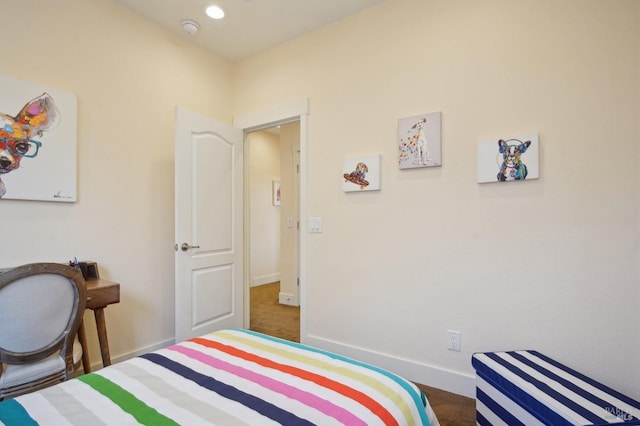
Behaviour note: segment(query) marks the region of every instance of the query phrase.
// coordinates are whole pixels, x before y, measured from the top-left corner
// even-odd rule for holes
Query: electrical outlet
[[[322,221],[321,217],[309,217],[309,232],[314,233],[322,233]]]
[[[461,332],[459,331],[452,330],[448,330],[448,334],[447,347],[448,350],[457,351],[461,351]]]
[[[295,306],[294,296],[290,294],[280,294],[278,300],[280,304],[286,305]]]

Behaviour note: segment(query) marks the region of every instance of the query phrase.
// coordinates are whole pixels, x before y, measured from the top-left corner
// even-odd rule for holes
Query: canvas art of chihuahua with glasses
[[[56,126],[59,115],[52,97],[46,93],[26,103],[15,117],[7,113],[0,113],[0,199],[6,194],[7,189],[2,179],[3,175],[14,171],[19,168],[23,159],[31,160],[36,157],[42,145],[41,141],[35,139],[42,137],[43,133],[51,130]]]

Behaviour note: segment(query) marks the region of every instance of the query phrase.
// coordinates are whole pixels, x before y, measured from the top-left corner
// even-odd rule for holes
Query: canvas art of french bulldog
[[[528,140],[524,142],[516,139],[502,140],[502,139],[498,141],[499,149],[499,155],[502,154],[502,162],[497,177],[498,181],[520,180],[525,179],[528,173],[526,164],[522,162],[521,155],[527,151],[532,142]]]
[[[52,130],[57,123],[59,115],[52,97],[45,93],[30,101],[14,116],[4,113],[0,113],[0,199],[6,194],[7,189],[2,181],[2,176],[19,168],[23,158],[32,159],[36,157],[42,144],[40,141],[34,139],[42,136],[43,132]]]

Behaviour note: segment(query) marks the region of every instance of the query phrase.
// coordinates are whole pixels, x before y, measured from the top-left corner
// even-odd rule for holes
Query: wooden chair
[[[69,266],[52,263],[34,263],[14,268],[0,274],[0,400],[13,397],[52,385],[73,377],[81,361],[82,349],[76,338],[82,319],[86,303],[86,287],[81,272]]]

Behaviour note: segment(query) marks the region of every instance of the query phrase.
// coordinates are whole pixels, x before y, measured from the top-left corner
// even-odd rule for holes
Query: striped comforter
[[[387,371],[321,350],[274,338],[246,330],[222,330],[123,362],[40,391],[0,403],[0,422],[9,425],[170,425],[268,425],[272,424],[295,425],[438,425],[437,421],[423,394],[411,383]]]

